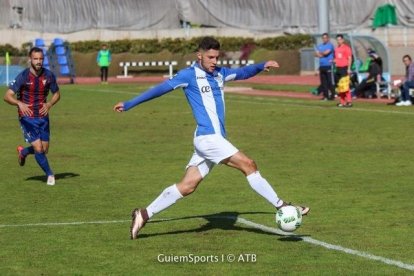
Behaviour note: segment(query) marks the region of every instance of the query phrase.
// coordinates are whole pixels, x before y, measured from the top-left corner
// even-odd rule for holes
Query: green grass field
[[[129,241],[130,211],[136,207],[147,206],[164,188],[179,180],[192,153],[193,118],[182,92],[178,90],[121,114],[114,113],[111,108],[116,102],[129,99],[146,87],[135,85],[63,85],[61,102],[53,108],[51,116],[52,140],[48,157],[57,177],[57,184],[52,187],[46,186],[44,176],[31,155],[23,168],[18,166],[15,149],[23,140],[19,127],[15,108],[4,103],[0,107],[0,132],[4,143],[1,150],[0,221],[0,275],[224,275],[283,274],[306,275],[412,275],[414,268],[414,230],[413,195],[414,109],[366,103],[356,103],[353,109],[337,109],[332,102],[309,101],[283,98],[268,98],[227,95],[227,128],[230,141],[249,156],[255,159],[263,176],[273,185],[283,199],[311,206],[312,211],[293,238],[272,233],[267,227],[275,228],[274,209],[251,189],[242,173],[224,166],[217,166],[194,193],[158,215],[143,229],[141,239]]]

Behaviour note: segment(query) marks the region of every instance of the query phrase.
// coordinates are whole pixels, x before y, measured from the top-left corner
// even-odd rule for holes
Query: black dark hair
[[[329,37],[329,34],[325,32],[325,33],[322,34],[322,37],[325,36]]]
[[[383,63],[382,58],[381,57],[377,55],[374,59],[373,57],[373,62],[376,62],[382,69]]]
[[[408,55],[404,55],[402,59],[405,60],[403,59],[407,58],[411,61],[412,60],[410,55],[406,54]]]
[[[337,33],[336,38],[340,38],[343,39],[343,37],[344,39],[343,34],[338,34]]]
[[[43,50],[41,48],[37,47],[32,47],[29,52],[29,58],[33,52],[39,53],[38,52],[44,53],[43,52]]]
[[[206,51],[211,49],[216,50],[220,50],[220,43],[215,38],[211,37],[204,37],[200,42],[198,48],[198,50],[202,50]]]

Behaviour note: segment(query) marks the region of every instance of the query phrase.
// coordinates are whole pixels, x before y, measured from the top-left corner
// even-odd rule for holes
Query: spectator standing
[[[111,62],[111,53],[106,44],[103,44],[101,49],[98,53],[97,58],[97,63],[100,68],[101,75],[100,73],[100,75],[102,84],[108,84],[107,77],[108,79],[108,69]]]
[[[320,86],[320,90],[323,94],[323,100],[333,100],[335,95],[334,86],[333,64],[334,56],[334,47],[330,40],[330,36],[325,32],[322,36],[322,43],[316,46],[315,56],[319,58],[319,66]]]
[[[344,38],[342,34],[338,34],[336,37],[338,45],[336,49],[334,54],[335,58],[334,60],[336,67],[336,78],[339,82],[340,79],[344,77],[350,77],[351,72],[352,58],[352,51],[350,47],[345,42]],[[352,99],[350,90],[348,87],[347,91],[339,94],[340,98],[340,103],[337,104],[338,107],[352,107]]]

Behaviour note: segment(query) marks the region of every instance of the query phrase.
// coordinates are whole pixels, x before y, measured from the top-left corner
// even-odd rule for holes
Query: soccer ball
[[[294,206],[288,205],[289,206],[284,206],[279,209],[276,213],[276,222],[279,228],[284,231],[287,232],[292,232],[294,231],[301,226],[302,222],[302,215],[300,210]]]

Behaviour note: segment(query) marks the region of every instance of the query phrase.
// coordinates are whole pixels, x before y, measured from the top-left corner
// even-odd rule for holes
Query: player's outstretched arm
[[[136,97],[128,101],[124,102],[120,102],[116,104],[113,108],[114,111],[118,112],[122,112],[127,111],[132,108],[142,103],[161,96],[173,90],[173,89],[170,84],[166,81],[148,90]]]
[[[238,68],[233,69],[229,69],[226,71],[227,73],[226,81],[233,80],[242,80],[247,79],[254,76],[263,71],[268,71],[272,68],[278,68],[279,64],[275,61],[271,60],[269,61],[256,64],[253,64]]]

